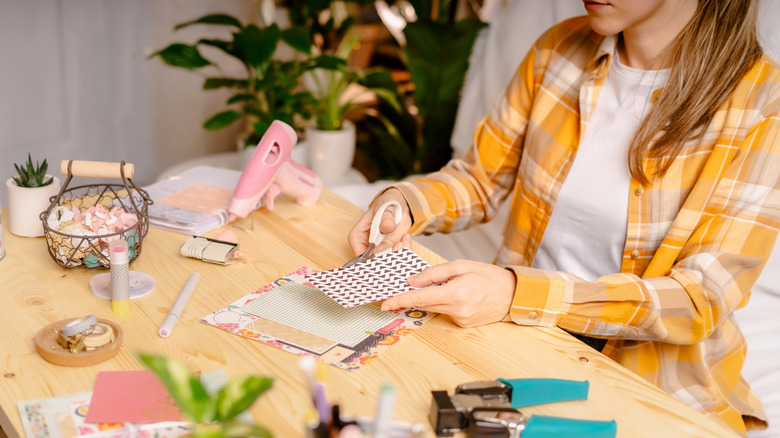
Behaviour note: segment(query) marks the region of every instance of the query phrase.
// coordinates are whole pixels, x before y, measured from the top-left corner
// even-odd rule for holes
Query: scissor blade
[[[372,256],[371,252],[375,246],[373,243],[370,243],[366,250],[361,254],[349,261],[344,264],[341,268],[347,268],[352,266],[358,263],[361,263],[367,260]]]

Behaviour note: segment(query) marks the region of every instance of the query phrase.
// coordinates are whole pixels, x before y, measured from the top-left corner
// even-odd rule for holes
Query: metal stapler
[[[438,436],[451,436],[456,432],[465,430],[469,438],[540,438],[576,436],[582,438],[614,438],[617,431],[616,421],[596,421],[531,415],[526,417],[518,408],[541,404],[574,400],[587,400],[589,381],[576,381],[556,379],[498,379],[493,381],[481,381],[465,383],[456,387],[455,394],[450,395],[445,391],[432,391],[432,401],[430,419]]]

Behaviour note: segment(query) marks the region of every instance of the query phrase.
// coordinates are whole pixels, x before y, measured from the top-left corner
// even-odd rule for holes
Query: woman
[[[567,20],[546,32],[529,52],[503,96],[476,130],[472,150],[434,174],[398,184],[379,195],[351,231],[348,239],[356,255],[366,250],[369,225],[379,205],[395,199],[405,206],[401,222],[396,228],[387,211],[382,226],[388,237],[380,247],[409,245],[409,234],[457,231],[492,218],[499,204],[512,193],[510,217],[495,265],[456,260],[427,269],[408,280],[417,290],[388,299],[381,305],[384,310],[413,306],[449,315],[456,324],[469,327],[507,319],[521,325],[558,326],[577,335],[610,357],[700,411],[719,416],[739,432],[767,426],[762,407],[740,375],[745,353],[744,341],[730,313],[746,304],[751,286],[762,269],[776,239],[780,216],[780,70],[763,54],[756,37],[757,0],[585,0],[588,16]]]

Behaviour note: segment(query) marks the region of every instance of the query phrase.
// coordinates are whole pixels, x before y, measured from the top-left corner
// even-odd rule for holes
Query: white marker
[[[373,434],[372,433],[373,438],[387,438],[390,432],[395,402],[395,390],[393,386],[389,385],[383,385],[381,389],[375,415]]]
[[[201,277],[199,273],[195,272],[190,276],[177,298],[165,319],[159,331],[159,335],[162,337],[168,337],[181,316],[185,307],[192,295]]]

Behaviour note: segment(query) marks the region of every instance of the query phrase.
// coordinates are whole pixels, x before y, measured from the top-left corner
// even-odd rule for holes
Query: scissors
[[[375,256],[389,252],[392,248],[387,249],[378,253],[371,254],[372,250],[383,241],[386,235],[380,232],[380,227],[383,214],[386,210],[393,214],[393,218],[397,226],[401,222],[402,211],[400,203],[396,201],[388,201],[379,208],[372,221],[369,236],[369,244],[366,250],[361,254],[344,264],[342,268],[348,268],[358,263],[362,263]]]

